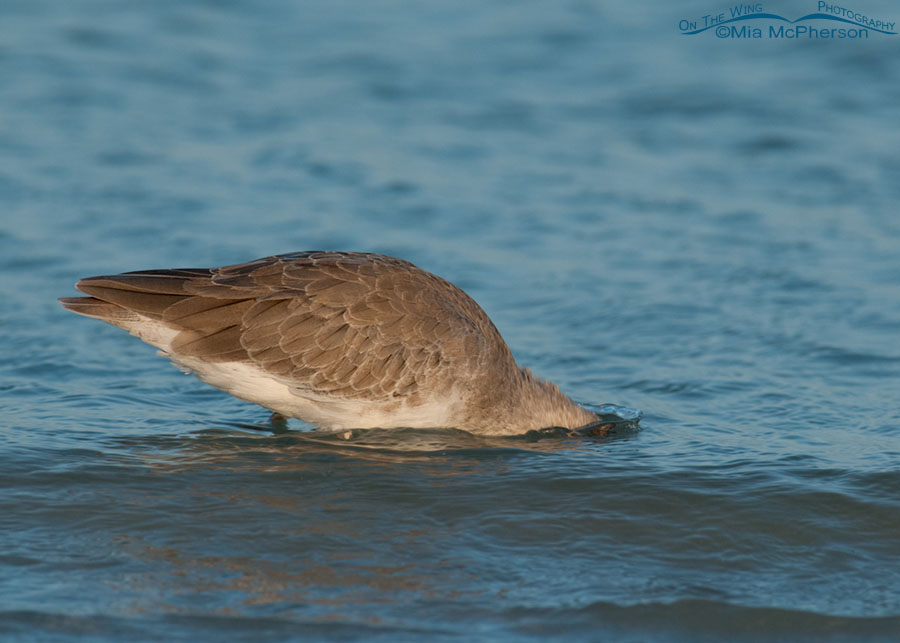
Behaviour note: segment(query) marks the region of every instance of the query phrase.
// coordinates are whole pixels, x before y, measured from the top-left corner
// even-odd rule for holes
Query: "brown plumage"
[[[68,310],[119,326],[160,349],[172,360],[214,386],[288,416],[314,422],[325,428],[454,427],[485,434],[512,434],[550,426],[576,428],[596,420],[597,416],[574,403],[553,385],[518,367],[498,330],[477,303],[456,286],[405,261],[376,254],[341,252],[299,252],[213,269],[150,270],[82,279],[75,287],[89,296],[60,299]]]

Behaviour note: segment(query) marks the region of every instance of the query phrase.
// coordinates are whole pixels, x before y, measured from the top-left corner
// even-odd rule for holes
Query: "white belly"
[[[165,354],[178,365],[188,370],[206,383],[244,400],[255,403],[284,415],[313,423],[325,429],[376,428],[404,427],[413,428],[453,427],[459,405],[455,399],[435,400],[413,406],[403,402],[393,401],[387,402],[337,397],[303,391],[251,364],[240,362],[209,363],[195,358],[186,358]]]

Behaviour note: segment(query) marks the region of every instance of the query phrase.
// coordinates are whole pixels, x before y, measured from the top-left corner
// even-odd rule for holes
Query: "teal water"
[[[0,636],[13,640],[754,641],[892,641],[900,630],[900,144],[899,35],[856,41],[745,41],[679,34],[678,21],[728,8],[698,2],[613,8],[591,2],[198,2],[28,1],[0,3],[0,462]],[[147,268],[224,265],[275,253],[318,248],[373,251],[403,257],[462,286],[491,315],[519,360],[585,404],[617,403],[644,410],[642,426],[600,439],[485,439],[458,431],[374,431],[343,440],[292,420],[286,432],[265,431],[268,413],[183,375],[147,346],[117,329],[67,313],[56,303],[79,277]],[[854,7],[867,15],[900,18],[890,2]],[[816,9],[798,2],[777,9],[795,19]]]

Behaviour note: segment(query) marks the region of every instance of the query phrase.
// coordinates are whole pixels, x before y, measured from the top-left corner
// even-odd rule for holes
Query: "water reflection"
[[[520,436],[482,436],[455,429],[358,429],[333,432],[273,429],[267,424],[255,425],[231,423],[228,428],[206,428],[179,435],[148,435],[111,438],[107,444],[120,456],[124,449],[144,464],[157,468],[207,467],[272,471],[281,470],[296,471],[323,458],[350,459],[390,465],[416,463],[422,465],[434,464],[433,475],[447,476],[449,471],[477,471],[483,466],[496,467],[496,461],[531,454],[538,455],[577,450],[598,450],[610,442],[628,439],[637,432],[636,425],[626,422],[608,422],[590,426],[580,433],[564,429],[545,429]]]
[[[140,595],[130,606],[133,613],[170,612],[188,614],[200,610],[204,614],[237,615],[263,607],[273,608],[280,616],[327,621],[335,620],[369,622],[383,617],[385,608],[394,605],[401,606],[415,600],[444,600],[460,597],[459,563],[451,558],[400,564],[377,563],[377,555],[363,546],[356,553],[350,550],[298,552],[291,561],[267,559],[265,554],[245,556],[199,555],[172,545],[161,546],[150,543],[143,536],[121,535],[112,543],[118,553],[153,571],[126,575],[120,583],[119,591]],[[411,543],[429,536],[428,532],[407,530],[383,535],[385,540]],[[360,534],[348,533],[342,524],[334,523],[323,536],[361,538]],[[377,617],[372,607],[381,611]],[[324,529],[320,522],[315,528]]]

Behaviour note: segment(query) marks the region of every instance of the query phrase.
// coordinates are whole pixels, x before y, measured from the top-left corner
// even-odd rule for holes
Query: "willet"
[[[288,417],[295,417],[327,429],[374,428],[457,428],[484,435],[511,435],[548,427],[579,428],[597,422],[599,416],[575,403],[554,385],[517,366],[508,346],[483,309],[460,288],[403,260],[377,254],[313,251],[272,256],[222,268],[149,270],[81,279],[75,288],[90,296],[59,299],[68,310],[118,326],[158,349],[180,367],[217,388]]]

